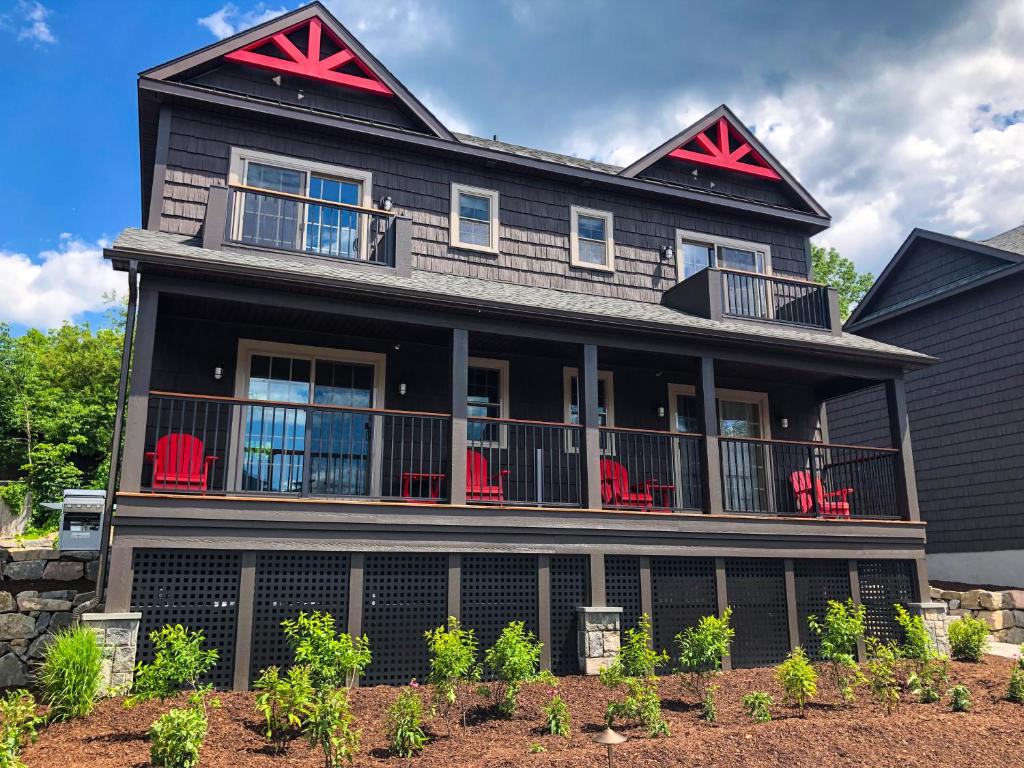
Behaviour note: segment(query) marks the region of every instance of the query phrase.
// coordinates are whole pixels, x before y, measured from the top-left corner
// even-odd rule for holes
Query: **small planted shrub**
[[[511,718],[518,709],[518,696],[522,685],[537,677],[539,660],[542,646],[536,639],[533,633],[526,630],[523,621],[513,621],[503,629],[500,636],[493,646],[486,651],[485,662],[488,668],[495,674],[497,681],[495,693],[498,711],[502,717]]]
[[[817,675],[806,654],[802,648],[798,647],[790,652],[785,661],[776,667],[775,675],[784,692],[783,702],[794,704],[798,709],[802,718],[805,713],[805,705],[817,695]]]
[[[358,730],[353,729],[353,717],[350,710],[346,691],[335,689],[322,689],[317,692],[309,713],[304,723],[303,732],[310,745],[321,750],[324,757],[324,768],[336,768],[344,762],[351,763],[358,752],[361,735]]]
[[[855,700],[855,688],[864,683],[865,679],[857,662],[857,644],[864,639],[866,607],[858,605],[850,598],[845,602],[828,600],[826,612],[820,620],[814,616],[808,616],[809,629],[820,639],[820,654],[827,664],[830,676],[843,703],[852,704]]]
[[[949,693],[951,701],[951,709],[955,712],[970,712],[972,705],[970,689],[965,685],[960,684],[955,686],[950,689]]]
[[[413,687],[406,687],[389,707],[387,713],[387,735],[391,752],[400,757],[412,757],[423,749],[428,739],[423,727],[423,705],[421,697]]]
[[[717,721],[717,704],[716,699],[719,689],[719,685],[711,683],[705,687],[703,696],[700,702],[701,717],[710,724],[714,725]]]
[[[774,705],[774,701],[768,693],[758,691],[745,695],[742,699],[743,706],[746,713],[754,723],[761,723],[770,722],[772,719],[771,709]]]
[[[208,724],[204,710],[201,706],[191,705],[189,707],[171,709],[150,726],[149,733],[151,742],[150,757],[152,765],[165,768],[192,768],[199,764],[199,753],[206,736]]]
[[[316,689],[345,687],[351,689],[372,659],[367,636],[353,638],[348,633],[336,633],[334,616],[326,612],[314,611],[311,615],[301,611],[295,620],[284,620],[281,626],[294,652],[295,663],[308,667],[311,682]]]
[[[730,625],[731,609],[726,609],[720,617],[706,616],[701,618],[696,627],[689,627],[674,637],[679,650],[678,665],[684,687],[690,691],[701,705],[706,719],[708,714],[715,714],[714,697],[717,688],[711,687],[711,681],[720,673],[723,659],[728,653],[735,631]]]
[[[134,682],[129,696],[125,701],[126,706],[156,698],[163,701],[183,690],[194,693],[210,689],[200,689],[199,681],[217,662],[220,653],[215,649],[204,650],[202,646],[205,641],[203,630],[190,631],[181,625],[168,625],[149,634],[154,647],[154,657],[152,662],[144,665],[140,663],[136,666]]]
[[[990,631],[988,626],[984,621],[965,614],[950,624],[948,631],[951,656],[958,661],[975,662],[980,662],[988,647]]]
[[[530,754],[539,754],[546,753],[547,749],[541,744],[536,742],[531,744],[528,750]]]
[[[37,705],[33,695],[24,690],[14,690],[9,692],[0,699],[0,768],[26,768],[19,755],[23,747],[37,738],[37,729],[44,720],[37,715]]]
[[[255,682],[253,687],[257,692],[255,703],[256,710],[263,715],[266,725],[265,736],[271,743],[275,751],[279,753],[284,750],[286,743],[299,735],[304,720],[308,715],[312,706],[314,693],[308,669],[304,666],[298,665],[290,668],[285,676],[281,676],[277,667],[273,666],[266,669]]]
[[[609,702],[606,711],[605,719],[607,727],[612,727],[617,719],[627,719],[638,720],[647,730],[651,737],[669,735],[668,726],[663,717],[658,689],[659,682],[655,673],[657,668],[669,660],[665,652],[655,652],[651,647],[651,619],[645,614],[640,617],[637,627],[626,630],[626,640],[614,662],[600,673],[600,682],[611,690],[624,690],[624,700]]]
[[[919,663],[914,671],[910,673],[907,682],[908,689],[917,697],[919,702],[925,704],[938,702],[941,697],[940,691],[948,681],[948,660],[944,657],[936,655],[931,658]]]
[[[557,687],[551,687],[549,691],[549,699],[543,709],[545,717],[545,728],[552,735],[568,738],[571,730],[571,716],[564,700],[559,694]]]
[[[1020,655],[1012,671],[1009,684],[1008,695],[1009,700],[1016,703],[1024,703],[1024,644],[1022,644],[1020,650]]]
[[[898,708],[901,696],[901,691],[898,673],[899,658],[898,647],[891,643],[883,643],[877,638],[867,638],[867,645],[869,658],[867,665],[867,683],[872,695],[882,707],[886,714],[890,714]]]
[[[924,625],[923,617],[919,615],[912,615],[901,605],[895,603],[894,607],[896,623],[903,629],[904,640],[898,651],[901,657],[915,663],[925,663],[938,655],[935,645]]]
[[[99,690],[103,653],[94,633],[85,627],[62,629],[55,633],[36,675],[36,680],[42,691],[42,699],[50,708],[50,719],[63,720],[86,716],[92,712]]]
[[[477,642],[472,629],[463,629],[457,618],[449,617],[446,625],[424,633],[430,656],[430,670],[428,681],[433,687],[432,704],[445,723],[450,736],[453,716],[457,712],[462,695],[479,681],[481,672],[477,659]],[[465,712],[463,712],[463,725],[465,726]]]

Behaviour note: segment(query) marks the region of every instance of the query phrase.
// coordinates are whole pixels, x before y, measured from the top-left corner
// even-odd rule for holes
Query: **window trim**
[[[499,371],[499,419],[509,419],[509,361],[500,359],[475,357],[469,357],[467,368],[478,368]],[[507,448],[508,440],[508,434],[507,425],[501,424],[499,430],[499,441],[473,441],[473,446]],[[469,405],[467,392],[467,407]]]
[[[572,205],[570,209],[570,265],[579,268],[614,273],[615,269],[614,216],[611,212]],[[579,250],[579,236],[578,232],[579,218],[581,216],[604,219],[606,228],[605,251],[605,264],[596,264],[589,262],[581,261]]]
[[[615,425],[614,394],[614,376],[612,370],[598,370],[598,381],[604,381],[606,392],[606,410],[607,414],[605,428],[614,429]],[[578,377],[578,367],[563,366],[563,423],[567,425],[571,424],[571,399],[572,389],[571,382],[573,377]],[[604,447],[599,446],[599,453],[603,456],[614,455],[615,449],[615,434],[607,434]],[[565,438],[567,453],[574,454],[579,452],[578,444],[573,438],[573,430],[567,430]],[[582,419],[579,424],[582,428]]]
[[[713,250],[714,262],[710,267],[721,268],[718,262],[718,247],[731,247],[739,249],[758,251],[764,254],[765,271],[761,273],[751,272],[770,277],[773,273],[771,247],[767,244],[681,229],[676,229],[675,244],[677,277],[679,282],[684,281],[683,244],[687,243],[710,246]]]
[[[716,388],[716,416],[718,400],[725,400],[758,404],[760,408],[762,439],[771,440],[771,420],[769,410],[769,398],[767,392]],[[668,431],[676,432],[677,414],[676,395],[696,396],[696,390],[693,385],[673,383],[667,384],[669,401],[668,416],[669,420]],[[720,415],[716,431],[720,434]]]
[[[500,236],[499,228],[500,214],[500,195],[498,191],[484,188],[475,187],[461,183],[453,182],[451,186],[449,230],[451,247],[497,255],[499,254]],[[490,243],[486,246],[462,242],[460,230],[460,194],[487,198],[489,201],[490,223]]]

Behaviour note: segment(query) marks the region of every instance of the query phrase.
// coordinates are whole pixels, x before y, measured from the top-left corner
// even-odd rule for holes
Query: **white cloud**
[[[245,29],[261,24],[286,12],[291,9],[284,6],[270,8],[261,3],[243,12],[234,3],[228,3],[210,15],[197,19],[198,24],[206,28],[218,39],[223,39],[231,36]]]
[[[773,152],[833,215],[833,227],[815,240],[836,247],[863,268],[878,272],[915,225],[970,238],[985,237],[1024,223],[1024,46],[1024,2],[1005,0],[994,15],[983,14],[912,49],[907,56],[870,57],[863,52],[851,52],[859,64],[853,77],[796,76],[775,95],[742,91],[711,101],[697,90],[683,90],[653,110],[646,104],[618,104],[609,110],[612,120],[580,115],[562,150],[623,165],[630,163],[716,105],[724,97]]]
[[[52,15],[53,11],[36,0],[19,0],[15,13],[19,29],[18,34],[18,41],[27,40],[32,41],[38,44],[46,44],[51,45],[57,43],[57,38],[46,20]]]
[[[468,134],[473,134],[474,130],[471,123],[456,109],[434,92],[428,91],[422,93],[417,96],[442,124],[452,132]]]
[[[4,301],[0,303],[0,322],[9,322],[46,328],[58,326],[66,320],[73,320],[82,313],[104,309],[103,294],[124,290],[124,276],[116,273],[102,257],[102,248],[110,243],[104,240],[90,243],[64,232],[57,248],[43,251],[34,259],[23,253],[0,251],[0,272],[4,277]]]

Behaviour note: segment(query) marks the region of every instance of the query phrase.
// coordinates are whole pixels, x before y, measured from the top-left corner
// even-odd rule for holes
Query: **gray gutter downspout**
[[[129,292],[119,384],[111,443],[111,455],[100,539],[100,548],[95,597],[79,606],[73,612],[73,619],[76,624],[83,614],[89,612],[102,603],[107,577],[107,569],[113,509],[120,463],[120,458],[125,405],[132,353],[138,294],[137,283],[138,261],[133,259],[129,263]]]

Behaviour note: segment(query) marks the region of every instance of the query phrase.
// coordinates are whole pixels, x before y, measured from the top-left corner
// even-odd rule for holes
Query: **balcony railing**
[[[395,411],[198,396],[154,392],[150,394],[145,463],[141,483],[144,490],[180,493],[277,495],[427,502],[445,501],[449,498],[450,416],[443,414]]]
[[[769,321],[826,329],[831,329],[831,312],[827,286],[800,280],[722,269],[722,315],[726,316]]]
[[[581,475],[579,447],[580,426],[568,424],[491,418],[468,418],[467,423],[467,445],[466,490],[468,503],[523,505],[543,507],[581,507]]]
[[[725,512],[816,517],[836,519],[859,518],[899,518],[896,480],[897,450],[825,444],[722,437],[720,441],[723,502]]]
[[[701,461],[703,439],[702,435],[616,428],[601,428],[601,458],[600,466],[602,501],[604,508],[668,511],[701,510],[703,505]]]

